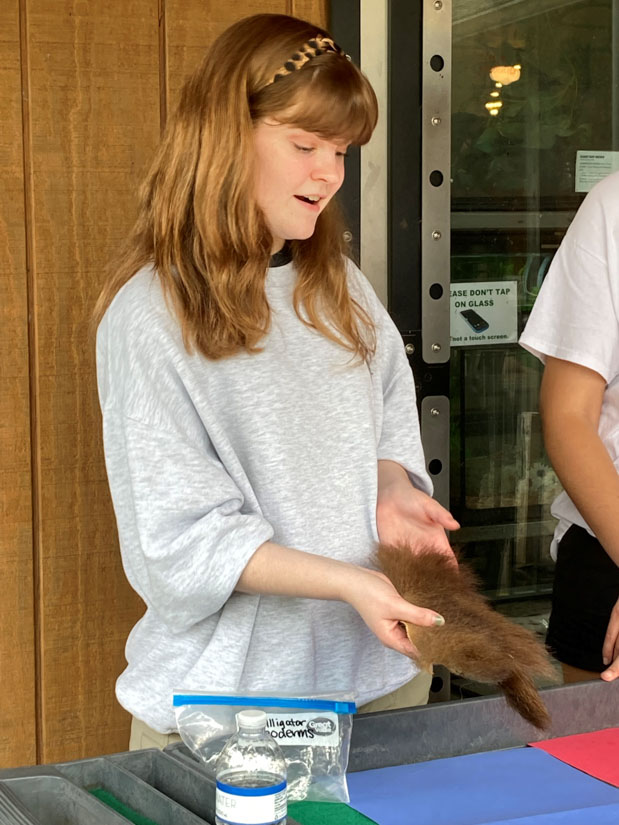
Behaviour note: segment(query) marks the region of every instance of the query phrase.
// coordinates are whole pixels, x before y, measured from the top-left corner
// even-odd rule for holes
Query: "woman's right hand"
[[[384,645],[410,658],[419,658],[419,652],[408,638],[403,622],[429,627],[438,627],[444,625],[444,618],[434,611],[414,605],[402,598],[388,578],[380,572],[360,567],[353,567],[349,577],[347,591],[344,595],[345,600],[355,608],[370,629]]]
[[[400,596],[391,582],[384,574],[364,567],[286,547],[269,541],[260,546],[248,562],[235,588],[241,592],[344,601],[353,607],[372,631],[383,644],[410,658],[418,658],[418,652],[407,637],[403,622],[430,627],[443,625],[445,620],[434,611],[411,604]]]

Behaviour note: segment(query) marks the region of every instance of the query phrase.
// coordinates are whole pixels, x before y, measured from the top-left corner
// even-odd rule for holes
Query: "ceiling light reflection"
[[[521,71],[521,65],[518,64],[514,66],[495,66],[489,71],[490,78],[498,84],[499,82],[503,87],[519,80]]]

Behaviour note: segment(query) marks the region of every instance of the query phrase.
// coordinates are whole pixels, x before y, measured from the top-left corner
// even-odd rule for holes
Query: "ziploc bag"
[[[356,711],[353,695],[348,693],[323,695],[299,696],[284,695],[274,696],[264,692],[246,693],[242,695],[179,691],[174,694],[173,700],[178,730],[183,742],[200,757],[210,775],[214,778],[217,759],[228,738],[236,731],[236,713],[243,709],[258,708],[267,712],[267,730],[282,748],[287,764],[288,800],[293,801],[309,800],[315,801],[349,802],[346,775],[352,727],[352,716]]]

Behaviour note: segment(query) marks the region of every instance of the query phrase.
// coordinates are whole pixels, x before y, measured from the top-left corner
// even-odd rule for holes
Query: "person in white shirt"
[[[440,626],[444,620],[427,605],[417,607],[403,600],[372,562],[377,541],[431,546],[454,557],[445,534],[458,523],[434,500],[421,446],[413,380],[399,333],[363,275],[348,259],[334,197],[343,182],[346,147],[370,140],[378,110],[370,84],[324,30],[286,15],[257,15],[238,22],[217,39],[185,88],[143,189],[140,216],[98,304],[97,364],[106,462],[126,575],[147,606],[126,645],[127,667],[117,682],[118,701],[151,732],[151,739],[131,739],[134,747],[175,731],[172,694],[175,689],[222,691],[268,690],[301,693],[351,690],[362,707],[392,695],[391,707],[411,703],[410,693],[399,694],[419,672],[401,621]],[[430,676],[424,673],[426,699]]]
[[[547,641],[563,668],[565,682],[599,678],[610,681],[619,677],[619,232],[619,173],[612,174],[596,185],[583,202],[551,264],[519,343],[545,363],[540,393],[540,406],[546,450],[564,489],[553,504],[552,514],[559,519],[551,551],[557,561]]]

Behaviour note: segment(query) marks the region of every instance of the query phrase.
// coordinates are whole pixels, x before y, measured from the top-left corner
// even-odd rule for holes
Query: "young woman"
[[[324,30],[285,15],[259,15],[237,22],[216,41],[187,85],[142,192],[140,217],[100,301],[97,358],[106,461],[126,574],[148,609],[131,633],[126,648],[128,666],[116,684],[119,702],[152,731],[167,734],[174,729],[173,689],[312,691],[352,690],[361,706],[407,685],[418,671],[400,621],[439,626],[443,619],[430,609],[409,605],[371,565],[376,541],[431,545],[450,554],[445,531],[458,525],[432,498],[419,436],[413,381],[399,334],[363,276],[347,258],[334,197],[343,182],[346,146],[369,141],[377,116],[376,98],[367,80]],[[389,702],[412,703],[405,690]]]
[[[551,552],[557,561],[547,642],[562,665],[565,681],[578,681],[600,677],[610,682],[619,676],[619,477],[619,277],[619,174],[612,174],[597,185],[584,200],[555,257],[533,309],[520,343],[545,362],[540,399],[545,445],[564,490],[553,504],[552,513],[559,519]]]

